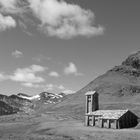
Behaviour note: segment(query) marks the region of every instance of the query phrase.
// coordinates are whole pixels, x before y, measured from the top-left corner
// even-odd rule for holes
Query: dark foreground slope
[[[4,102],[2,101],[0,101],[0,115],[7,115],[17,113],[15,112],[19,111],[19,109],[15,107],[10,106]]]
[[[21,111],[25,111],[26,112],[25,108],[33,106],[32,105],[32,103],[28,100],[21,98],[16,95],[7,96],[5,95],[0,94],[0,116],[3,115],[15,114],[16,113]]]
[[[75,94],[69,96],[69,98],[62,102],[50,108],[50,110],[59,111],[63,112],[78,118],[82,119],[84,118],[85,102],[85,96],[84,94],[88,91],[95,90],[99,93],[99,97],[100,109],[130,109],[140,116],[140,51],[136,53],[131,55],[124,61],[123,61],[121,65],[117,66],[116,66],[112,69],[108,71],[91,82]]]

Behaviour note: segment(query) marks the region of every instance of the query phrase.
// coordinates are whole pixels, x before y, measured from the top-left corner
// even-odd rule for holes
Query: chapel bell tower
[[[98,98],[98,93],[95,91],[89,91],[85,94],[86,96],[86,114],[89,113],[93,112],[99,109]]]

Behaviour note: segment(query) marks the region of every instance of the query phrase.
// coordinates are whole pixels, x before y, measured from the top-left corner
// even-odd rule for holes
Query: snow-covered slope
[[[41,93],[33,96],[29,96],[25,94],[18,94],[18,97],[32,101],[36,101],[34,100],[39,101],[41,101],[47,103],[55,103],[60,102],[63,98],[63,97],[67,96],[63,93],[58,94],[46,92],[43,92]]]
[[[18,95],[19,97],[25,99],[29,100],[33,100],[37,99],[40,100],[40,95],[30,96]]]

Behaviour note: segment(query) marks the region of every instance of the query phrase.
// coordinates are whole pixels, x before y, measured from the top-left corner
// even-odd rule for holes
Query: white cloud
[[[78,70],[75,64],[71,62],[70,62],[68,66],[64,68],[64,74],[68,75],[73,74],[76,76],[82,76],[83,74],[78,72]]]
[[[79,5],[75,4],[71,4],[63,0],[13,0],[0,0],[1,9],[0,10],[3,14],[4,13],[14,16],[22,18],[24,14],[29,15],[26,13],[32,13],[41,23],[42,24],[36,23],[38,27],[40,27],[43,32],[50,36],[54,36],[58,37],[62,39],[68,39],[77,36],[91,36],[103,34],[104,30],[103,26],[99,26],[95,25],[95,17],[94,13],[90,10],[86,10],[80,7]],[[15,21],[11,16],[12,21]],[[14,28],[16,22],[12,22],[14,23]]]
[[[64,1],[52,0],[42,0],[44,1],[38,0],[29,0],[31,9],[32,9],[35,15],[42,23],[41,28],[43,28],[43,32],[44,31],[51,36],[56,36],[60,38],[64,38],[68,39],[69,38],[80,35],[83,36],[89,36],[98,35],[103,33],[103,29],[101,26],[97,27],[94,25],[93,25],[95,18],[94,14],[92,11],[83,9],[79,6],[75,4],[70,4]]]
[[[45,86],[44,85],[44,89],[49,90],[47,91],[52,91],[60,93],[61,92],[67,94],[72,94],[76,92],[67,88],[62,85],[48,84]]]
[[[27,82],[20,84],[26,87],[33,88],[41,88],[47,91],[51,91],[54,90],[55,86],[56,88],[56,85],[50,84],[42,84],[34,83]]]
[[[15,50],[16,51],[12,52],[12,56],[13,56],[17,58],[21,57],[23,54],[21,51]]]
[[[3,16],[0,12],[0,31],[3,31],[7,29],[16,27],[16,21],[10,16]]]
[[[28,83],[23,83],[20,85],[30,88],[40,88],[44,90],[45,91],[49,91],[57,93],[61,93],[60,92],[67,94],[72,94],[76,92],[74,91],[64,87],[63,85],[48,84],[44,85],[46,84],[42,84],[32,83],[26,82]]]
[[[2,73],[0,73],[0,81],[3,81],[8,79],[8,76]]]
[[[32,59],[38,62],[45,61],[49,61],[53,58],[45,56],[41,54],[41,55],[34,57]]]
[[[39,84],[41,85],[30,83],[25,83],[24,85],[29,87],[42,88],[45,90],[50,91],[58,91],[56,92],[60,91],[58,92],[62,91],[67,90],[63,85],[58,85],[50,83],[51,84],[41,84],[43,85]]]
[[[41,77],[37,76],[36,77],[34,73],[26,73],[22,71],[18,71],[18,69],[12,77],[11,75],[11,80],[21,82],[28,82],[37,83],[44,82],[44,79]]]
[[[33,65],[28,68],[22,68],[22,69],[20,68],[15,71],[14,75],[11,75],[10,78],[11,80],[19,82],[32,83],[40,83],[45,81],[45,79],[39,76],[36,76],[37,71],[38,72],[42,72],[45,71],[46,68],[39,65]]]
[[[58,89],[63,93],[68,94],[72,94],[76,92],[67,88],[62,85],[58,85],[60,86],[57,86],[57,90]]]
[[[76,91],[65,89],[67,90],[62,91],[63,93],[68,94],[74,94],[75,92]]]
[[[30,36],[34,35],[29,31],[28,32],[28,27],[22,20],[18,20],[18,24],[21,30],[28,35]],[[25,19],[25,18],[24,17],[24,19]]]
[[[58,91],[59,90],[65,90],[66,88],[62,85],[51,84],[47,84],[47,85],[42,86],[44,85],[41,86],[43,87],[47,90],[53,91],[54,90]]]
[[[16,9],[15,8],[15,6],[17,2],[16,0],[0,0],[0,5],[4,6],[2,7],[7,9],[10,8]]]
[[[33,87],[34,86],[33,83],[24,83],[20,84],[26,87]]]
[[[50,90],[50,91],[54,89],[54,85],[52,84],[47,84],[44,88],[44,89],[49,90]]]
[[[59,77],[60,76],[57,72],[53,71],[49,73],[49,76],[54,77]]]
[[[75,64],[71,62],[71,64],[70,62],[68,67],[64,67],[66,68],[64,70],[65,74],[70,74],[77,73],[77,68]]]
[[[63,85],[59,85],[58,88],[58,89],[63,90],[65,90],[65,87]]]
[[[38,84],[30,83],[24,83],[20,84],[26,87],[33,88],[41,88],[42,86]]]
[[[49,68],[38,65],[32,65],[31,67],[30,65],[29,71],[34,72],[34,73],[37,72],[42,72],[46,70],[47,69]],[[27,67],[27,69],[28,69],[28,68]]]
[[[28,7],[28,0],[0,0],[0,7],[1,5],[0,11],[3,13],[11,14],[16,15],[18,14],[18,16],[22,16],[22,14],[26,12]]]

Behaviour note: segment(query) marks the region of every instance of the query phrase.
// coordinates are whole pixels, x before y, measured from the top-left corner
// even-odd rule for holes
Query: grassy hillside
[[[53,110],[59,112],[67,113],[72,116],[80,119],[84,119],[85,105],[85,93],[88,91],[95,90],[99,93],[99,97],[100,109],[129,109],[136,113],[136,114],[140,116],[140,52],[137,52],[137,53],[130,55],[126,60],[122,62],[122,64],[113,68],[89,83],[88,85],[87,85],[76,93],[77,94],[70,95],[67,99],[62,102],[51,107],[49,110]]]

